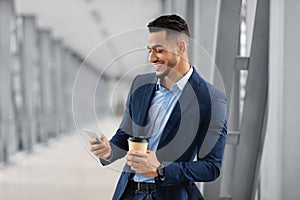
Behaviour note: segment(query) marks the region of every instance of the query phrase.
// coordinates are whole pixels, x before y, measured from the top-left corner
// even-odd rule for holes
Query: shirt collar
[[[182,91],[185,86],[187,82],[191,76],[193,72],[193,67],[190,67],[190,69],[184,76],[171,86],[172,89],[175,86],[177,86],[180,91]],[[157,81],[156,90],[157,90],[161,89],[160,80],[159,78]]]

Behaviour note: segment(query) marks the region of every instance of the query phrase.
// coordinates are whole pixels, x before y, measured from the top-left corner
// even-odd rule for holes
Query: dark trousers
[[[127,186],[121,198],[121,200],[156,200],[156,195],[155,190],[149,191],[139,191],[135,190],[132,188]]]

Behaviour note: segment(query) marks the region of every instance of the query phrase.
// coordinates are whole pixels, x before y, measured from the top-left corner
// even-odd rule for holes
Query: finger
[[[127,161],[133,162],[137,162],[137,159],[133,156],[128,155],[127,158],[126,156]]]
[[[100,157],[98,158],[105,159],[109,158],[111,154],[109,153],[111,152],[104,152],[98,155]]]
[[[154,151],[148,150],[147,149],[146,154],[150,154],[154,153]]]
[[[138,157],[134,156],[136,155],[129,154],[129,156],[128,154],[126,158],[129,162],[130,161],[134,162],[138,160]]]
[[[90,147],[90,151],[92,151],[100,149],[100,146],[98,145],[91,145]]]
[[[93,145],[93,144],[97,143],[97,139],[95,138],[93,138],[89,140],[90,144]]]
[[[134,167],[131,167],[131,170],[138,172],[138,169]]]
[[[91,152],[92,150],[96,150],[106,148],[106,149],[109,148],[106,144],[92,144],[90,147]]]
[[[125,162],[127,163],[127,165],[131,167],[132,166],[132,162],[130,161]]]
[[[95,155],[99,155],[103,154],[108,153],[107,149],[97,149],[99,150],[95,150],[91,152]]]
[[[135,170],[133,171],[137,171],[138,167],[138,164],[130,161],[127,161],[127,165],[130,166],[131,170],[132,169],[134,168]]]
[[[109,152],[103,155],[104,160],[105,159],[107,159],[111,157],[111,153]]]
[[[103,141],[101,142],[105,142],[108,141],[104,134],[99,134],[99,138]]]
[[[132,156],[139,157],[147,157],[147,154],[141,151],[137,151],[133,150],[132,151],[128,151],[127,154]]]
[[[136,166],[141,166],[145,165],[146,162],[145,159],[143,159],[134,157],[128,160],[129,161]]]
[[[102,159],[106,159],[106,157],[101,154],[98,154],[94,156],[98,157],[96,158]]]

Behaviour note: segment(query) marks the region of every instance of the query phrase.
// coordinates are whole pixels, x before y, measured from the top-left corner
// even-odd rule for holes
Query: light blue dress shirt
[[[164,128],[178,100],[185,86],[193,71],[193,68],[191,67],[187,74],[184,76],[170,87],[170,90],[166,90],[160,83],[160,79],[158,79],[154,96],[151,103],[148,115],[149,115],[150,121],[145,128],[148,137],[150,137],[148,145],[148,150],[155,151],[157,149],[159,142],[161,136]],[[144,176],[140,173],[136,173],[133,179],[136,182],[150,182],[154,183],[154,178]]]

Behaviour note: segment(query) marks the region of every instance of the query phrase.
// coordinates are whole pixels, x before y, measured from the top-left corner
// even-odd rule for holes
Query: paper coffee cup
[[[128,138],[129,151],[134,150],[138,151],[142,151],[142,152],[146,153],[148,144],[148,140],[146,138],[136,137],[132,137]]]

